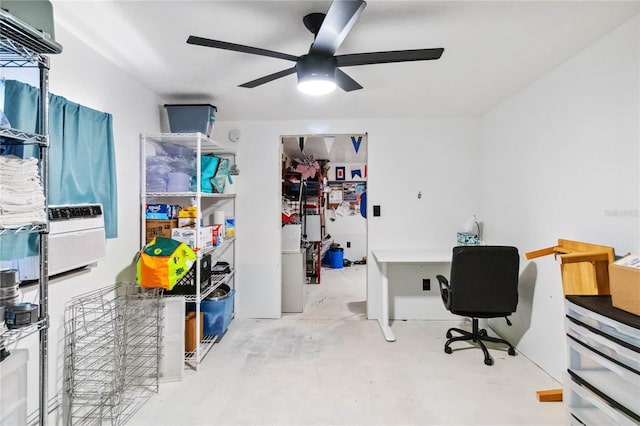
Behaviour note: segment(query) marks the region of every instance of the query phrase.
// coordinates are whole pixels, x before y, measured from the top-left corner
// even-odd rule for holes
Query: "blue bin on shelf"
[[[164,104],[168,115],[170,131],[174,133],[190,133],[199,132],[211,137],[215,121],[215,115],[218,109],[214,106],[209,104]]]
[[[344,253],[343,248],[332,248],[326,252],[325,257],[325,262],[330,268],[339,269],[343,267],[344,263]]]
[[[209,336],[218,336],[225,333],[232,319],[234,307],[234,301],[235,289],[231,289],[227,296],[220,298],[217,300],[202,300],[200,304],[200,309],[204,316],[204,335]],[[190,303],[186,311],[195,311],[195,304]]]

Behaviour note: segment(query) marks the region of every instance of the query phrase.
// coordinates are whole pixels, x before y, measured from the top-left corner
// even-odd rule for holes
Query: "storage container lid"
[[[165,104],[164,106],[165,108],[176,107],[199,107],[204,106],[213,108],[217,113],[217,107],[213,105],[209,104]]]

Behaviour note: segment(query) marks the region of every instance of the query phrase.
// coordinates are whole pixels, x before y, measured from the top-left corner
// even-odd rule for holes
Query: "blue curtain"
[[[115,159],[111,114],[98,111],[78,104],[56,95],[50,95],[49,104],[49,134],[50,138],[49,161],[49,204],[94,203],[102,203],[104,210],[106,238],[117,238],[117,193]],[[5,102],[4,111],[13,128],[35,133],[37,126],[39,89],[15,80],[5,80]],[[14,258],[26,247],[27,243],[3,244],[0,259]],[[37,244],[31,243],[31,250],[36,249]],[[6,258],[4,252],[8,250],[12,252]]]
[[[57,95],[50,95],[49,128],[51,145],[49,155],[49,194],[50,204],[88,203],[102,203],[104,210],[106,237],[117,238],[117,201],[114,144],[112,130],[112,116],[75,103]]]

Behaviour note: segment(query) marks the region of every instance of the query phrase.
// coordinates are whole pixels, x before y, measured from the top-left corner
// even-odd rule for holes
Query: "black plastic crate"
[[[192,295],[196,294],[196,290],[195,277],[196,273],[195,269],[197,264],[195,262],[194,264],[183,278],[180,279],[175,285],[172,290],[165,290],[164,293],[171,295]],[[201,293],[207,289],[207,287],[211,285],[212,265],[212,259],[210,254],[205,254],[200,261],[200,276],[201,280],[200,285],[201,289]]]

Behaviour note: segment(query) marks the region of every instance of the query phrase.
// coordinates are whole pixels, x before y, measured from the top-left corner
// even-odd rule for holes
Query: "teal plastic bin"
[[[218,109],[214,106],[209,104],[164,104],[167,111],[170,129],[172,133],[194,133],[199,132],[211,137],[215,121],[215,115]]]

